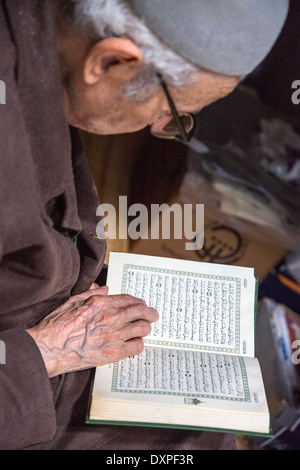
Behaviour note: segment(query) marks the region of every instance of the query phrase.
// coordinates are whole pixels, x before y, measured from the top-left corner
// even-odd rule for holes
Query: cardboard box
[[[186,239],[183,234],[183,239],[175,239],[171,224],[171,233],[170,239],[151,239],[149,229],[148,239],[140,239],[131,242],[130,248],[130,252],[141,254],[145,254],[166,257],[192,260],[197,261],[252,267],[255,269],[255,273],[261,282],[270,271],[285,255],[287,251],[277,246],[274,246],[253,237],[246,233],[242,233],[230,226],[205,217],[204,220],[204,242],[203,247],[199,250],[186,250],[186,243],[192,241]],[[178,201],[169,202],[170,207],[174,202],[178,203]],[[162,215],[158,221],[161,224]],[[182,209],[183,211],[183,204],[181,203]]]

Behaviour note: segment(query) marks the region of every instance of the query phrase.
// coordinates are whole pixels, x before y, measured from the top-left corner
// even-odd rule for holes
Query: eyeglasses
[[[167,139],[173,139],[184,142],[189,142],[193,134],[195,127],[195,120],[194,115],[185,113],[180,116],[171,97],[167,86],[161,74],[157,73],[157,76],[159,80],[166,97],[172,114],[172,119],[168,116],[159,119],[151,125],[151,132],[155,137]]]

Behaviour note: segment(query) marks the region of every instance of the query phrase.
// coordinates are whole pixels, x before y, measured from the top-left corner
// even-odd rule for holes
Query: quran
[[[87,423],[179,428],[219,431],[249,434],[270,435],[270,417],[259,363],[255,356],[255,334],[257,291],[258,280],[252,268],[217,264],[125,253],[110,253],[107,282],[110,294],[126,293],[145,300],[148,306],[155,307],[159,314],[159,320],[152,324],[151,334],[144,339],[144,351],[139,355],[127,357],[118,362],[96,368],[87,417]]]

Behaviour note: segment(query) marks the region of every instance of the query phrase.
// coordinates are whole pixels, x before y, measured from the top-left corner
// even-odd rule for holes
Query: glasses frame
[[[165,136],[161,135],[160,138],[172,138],[179,141],[184,142],[189,142],[194,132],[196,123],[195,118],[193,115],[194,114],[186,113],[183,114],[191,118],[193,124],[191,130],[187,133],[185,129],[180,116],[177,110],[173,100],[170,94],[166,83],[163,77],[160,73],[156,73],[158,79],[167,99],[172,115],[180,134],[178,137],[177,135],[171,136]]]

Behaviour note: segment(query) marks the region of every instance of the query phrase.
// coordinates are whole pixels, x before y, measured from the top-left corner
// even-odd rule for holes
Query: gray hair
[[[148,98],[152,93],[158,82],[156,72],[161,73],[168,84],[180,88],[189,85],[193,80],[194,74],[200,70],[200,69],[187,61],[162,43],[149,29],[144,22],[133,14],[130,9],[123,0],[72,0],[73,8],[72,19],[74,26],[78,28],[84,35],[96,38],[106,38],[116,36],[124,36],[133,40],[139,47],[143,54],[145,65],[143,69],[134,80],[125,86],[123,90],[128,96],[136,101],[142,102]]]

